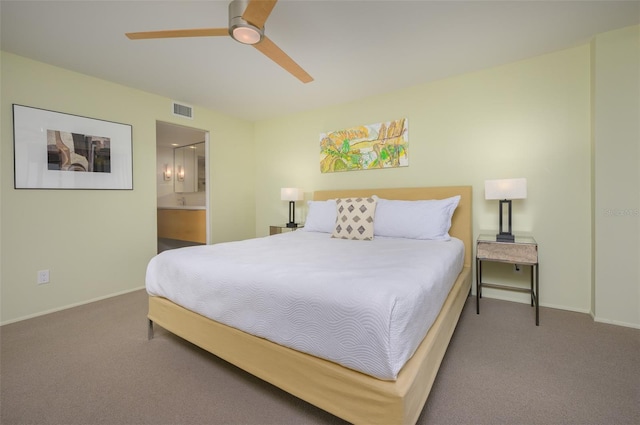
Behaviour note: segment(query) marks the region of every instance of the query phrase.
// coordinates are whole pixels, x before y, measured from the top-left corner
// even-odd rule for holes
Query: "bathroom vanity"
[[[205,207],[198,207],[178,206],[176,207],[158,207],[157,214],[157,218],[158,238],[164,238],[206,244],[206,212]]]

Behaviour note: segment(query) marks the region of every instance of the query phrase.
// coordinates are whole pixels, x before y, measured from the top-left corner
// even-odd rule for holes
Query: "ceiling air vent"
[[[172,102],[172,113],[175,115],[191,119],[193,119],[193,109],[192,107],[188,105],[182,104],[176,102]]]

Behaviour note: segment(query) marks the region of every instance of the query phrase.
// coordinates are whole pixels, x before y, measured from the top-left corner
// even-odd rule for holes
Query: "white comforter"
[[[381,379],[394,380],[406,361],[410,358],[432,324],[462,267],[464,248],[461,240],[429,241],[377,237],[372,241],[355,241],[330,238],[329,234],[297,231],[257,239],[165,251],[152,259],[147,267],[146,284],[148,294],[164,297],[188,309],[219,322],[288,347],[320,357]]]

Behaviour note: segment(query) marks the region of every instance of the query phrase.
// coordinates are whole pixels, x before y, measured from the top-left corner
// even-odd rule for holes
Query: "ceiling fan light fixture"
[[[254,45],[262,41],[264,34],[264,29],[259,28],[254,25],[243,18],[243,15],[249,4],[249,0],[233,0],[229,5],[229,23],[228,27],[229,35],[235,40],[244,44]]]
[[[246,44],[253,45],[258,43],[262,40],[263,36],[263,31],[249,24],[245,23],[237,23],[239,24],[232,25],[229,32],[233,39],[241,43]]]

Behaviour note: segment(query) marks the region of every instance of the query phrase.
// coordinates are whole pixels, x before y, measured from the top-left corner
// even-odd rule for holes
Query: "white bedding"
[[[221,244],[191,247],[165,251],[152,259],[147,267],[146,284],[148,294],[164,297],[179,305],[216,321],[291,348],[317,356],[381,379],[394,380],[405,363],[412,355],[435,319],[463,265],[464,247],[460,240],[434,241],[377,237],[371,241],[355,241],[330,238],[328,234],[296,231],[273,236]]]

